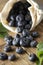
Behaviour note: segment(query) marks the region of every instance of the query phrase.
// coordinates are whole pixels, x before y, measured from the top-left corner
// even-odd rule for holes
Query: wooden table
[[[0,61],[0,65],[36,65],[36,64],[29,61],[28,59],[29,53],[35,53],[36,55],[36,48],[23,48],[25,49],[27,53],[26,53],[22,55],[17,54],[15,51],[15,47],[11,47],[14,48],[14,51],[9,53],[6,53],[9,55],[13,53],[14,54],[17,56],[17,60],[13,62],[7,60],[5,61]],[[40,38],[35,39],[39,42],[42,41],[43,41],[43,21],[36,27],[35,31],[38,31],[40,35]],[[4,47],[4,43],[5,45],[4,39],[1,39],[0,37],[0,52],[2,52]],[[0,0],[0,13],[5,4],[8,0]],[[7,32],[11,35],[14,36],[15,34],[11,32]]]

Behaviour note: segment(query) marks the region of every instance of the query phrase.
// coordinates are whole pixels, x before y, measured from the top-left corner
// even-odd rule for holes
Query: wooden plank
[[[15,50],[13,52],[7,53],[8,55],[12,54],[12,53],[16,55],[18,59],[16,61],[12,62],[7,60],[5,61],[0,61],[0,65],[36,65],[36,64],[29,61],[28,59],[29,53],[36,53],[36,48],[23,48],[25,49],[27,53],[26,53],[22,55],[17,54],[15,51],[16,47],[11,47]],[[36,28],[34,31],[38,31],[40,35],[40,37],[36,39],[38,42],[43,41],[43,20]],[[3,52],[4,44],[5,44],[4,39],[1,39],[0,37],[0,52]],[[8,0],[0,0],[0,11],[1,11],[5,4]],[[15,34],[11,32],[8,32],[10,36],[11,35],[14,37]]]

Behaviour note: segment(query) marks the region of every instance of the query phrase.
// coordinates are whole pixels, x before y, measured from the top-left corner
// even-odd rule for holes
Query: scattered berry
[[[8,60],[13,61],[16,59],[16,56],[12,54],[13,55],[8,56]]]
[[[33,32],[32,35],[35,39],[36,38],[39,36],[39,33],[37,32]]]
[[[11,52],[12,50],[12,48],[11,47],[7,45],[7,46],[4,47],[4,51],[7,52]]]
[[[37,41],[31,41],[30,46],[32,47],[36,47],[38,43]]]
[[[1,52],[0,55],[0,60],[7,60],[8,58],[7,54]]]
[[[15,51],[19,54],[25,53],[24,52],[23,48],[19,47],[15,49],[17,50]]]
[[[35,62],[37,59],[37,57],[34,53],[29,55],[29,60],[33,62]]]

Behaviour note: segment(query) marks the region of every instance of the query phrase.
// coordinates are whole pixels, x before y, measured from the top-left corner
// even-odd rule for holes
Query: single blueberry
[[[20,23],[20,21],[17,23],[18,27],[23,27],[28,23],[24,20],[22,21]]]
[[[16,26],[16,22],[12,20],[9,22],[9,26],[11,27],[15,27]]]
[[[20,21],[24,20],[24,15],[22,14],[20,14],[16,16],[16,21],[18,22],[22,22]]]
[[[11,17],[10,19],[11,15],[15,14],[13,13],[15,12],[11,9],[8,15],[7,20],[9,23],[11,19]]]
[[[20,9],[19,14],[23,14],[25,16],[27,12],[26,13],[25,9],[22,10],[21,11]]]
[[[29,29],[31,28],[30,24],[26,24],[28,25],[25,25],[25,29],[31,30]]]
[[[17,32],[20,33],[23,31],[23,27],[17,27]]]
[[[29,55],[29,60],[33,62],[35,62],[37,59],[37,57],[34,53]]]
[[[31,20],[31,16],[27,14],[25,16],[25,20],[28,22],[32,21]]]
[[[20,38],[20,34],[16,34],[14,38]]]
[[[10,46],[5,46],[4,49],[5,52],[9,52],[13,50],[12,49]]]
[[[24,52],[23,48],[19,47],[15,49],[17,50],[15,51],[19,54],[25,53]]]
[[[15,46],[20,46],[20,42],[19,44],[20,40],[20,35],[18,34],[16,34],[13,40],[12,44]]]
[[[0,55],[0,60],[7,60],[8,58],[7,54],[1,52]]]
[[[22,32],[22,35],[25,36],[29,36],[30,34],[30,32],[26,29],[25,28]]]
[[[30,46],[32,47],[36,47],[38,43],[37,41],[33,40],[32,42],[31,40]]]
[[[23,37],[22,39],[21,37],[20,44],[21,46],[25,47],[29,47],[30,46],[30,42],[27,38]]]
[[[15,21],[15,16],[13,15],[11,15],[10,18],[12,21]]]
[[[14,46],[20,46],[20,38],[19,37],[15,37],[12,43]]]
[[[32,40],[33,42],[33,37],[30,35],[28,36],[25,37],[31,42]]]
[[[13,37],[8,35],[7,36],[6,35],[4,39],[5,41],[9,40],[13,40]]]
[[[36,38],[40,35],[39,34],[38,32],[32,32],[31,36],[32,35],[35,39]]]
[[[13,37],[11,36],[5,36],[5,39],[4,39],[7,45],[12,45]]]
[[[16,57],[13,53],[12,55],[8,56],[8,60],[13,61],[17,58]]]

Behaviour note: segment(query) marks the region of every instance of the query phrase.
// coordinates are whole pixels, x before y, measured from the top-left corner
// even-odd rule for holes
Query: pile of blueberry
[[[6,44],[4,48],[4,52],[9,52],[13,51],[12,46],[17,46],[15,51],[17,52],[15,53],[22,54],[27,50],[25,50],[21,47],[26,47],[24,48],[29,47],[36,47],[38,43],[35,39],[35,38],[39,37],[39,33],[37,32],[32,32],[32,33],[28,30],[31,28],[32,22],[31,15],[30,17],[30,12],[28,11],[28,7],[32,6],[28,3],[29,2],[23,3],[20,1],[16,3],[15,3],[10,11],[7,19],[9,26],[13,27],[17,27],[18,32],[22,33],[21,34],[17,34],[13,37],[8,35],[9,36],[5,36],[4,41],[5,39]],[[0,52],[0,60],[4,60],[8,59],[8,60],[12,61],[16,59],[16,56],[13,54],[12,54],[9,56],[5,53]],[[32,61],[36,61],[37,60],[37,56],[33,53],[31,55],[30,53],[29,60]]]
[[[8,18],[7,16],[8,25],[12,27],[16,27],[17,28],[17,32],[21,33],[23,29],[28,29],[29,30],[31,28],[32,22],[31,16],[29,11],[28,8],[28,7],[32,6],[26,1],[26,3],[22,3],[20,0],[19,2],[15,3],[9,13]]]
[[[21,34],[17,34],[14,37],[8,35],[8,36],[5,36],[4,40],[5,40],[6,43],[6,45],[5,45],[3,50],[4,50],[4,53],[0,52],[0,60],[6,60],[7,59],[11,61],[13,61],[17,58],[14,54],[12,54],[9,56],[6,53],[14,51],[12,48],[13,45],[15,47],[16,46],[15,51],[16,51],[16,53],[18,53],[18,54],[24,54],[24,52],[26,52],[26,50],[23,49],[22,47],[28,48],[27,47],[32,47],[35,48],[37,46],[38,42],[34,39],[37,38],[39,36],[39,33],[38,32],[33,32],[31,33],[26,29],[23,30],[23,32]],[[34,53],[30,54],[29,59],[31,61],[33,62],[37,60],[37,56]],[[7,52],[5,53],[5,52]]]

